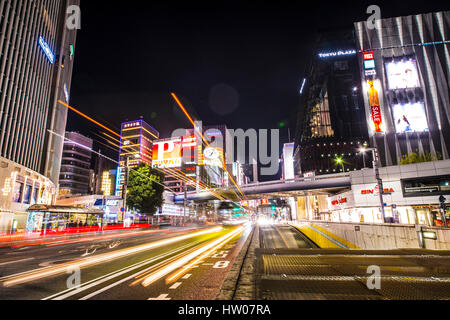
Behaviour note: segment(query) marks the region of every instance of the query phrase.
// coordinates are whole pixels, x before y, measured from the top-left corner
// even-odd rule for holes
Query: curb
[[[233,300],[234,297],[238,290],[238,285],[240,285],[240,275],[244,268],[247,261],[247,257],[250,253],[250,247],[254,239],[257,232],[258,227],[254,226],[251,232],[243,246],[239,254],[229,272],[217,296],[216,295],[216,300]]]

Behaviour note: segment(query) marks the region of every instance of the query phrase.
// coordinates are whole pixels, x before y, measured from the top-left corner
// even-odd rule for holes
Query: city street
[[[2,249],[2,256],[9,258],[0,261],[1,279],[0,295],[5,299],[113,299],[136,300],[161,299],[214,299],[243,242],[248,235],[249,229],[237,232],[231,239],[222,239],[236,230],[236,227],[224,228],[218,227],[193,230],[179,230],[169,229],[147,234],[145,233],[120,239],[92,241],[85,243],[63,244],[53,243],[37,247],[24,247],[13,249]],[[80,270],[81,281],[79,287],[68,291],[67,285],[70,275],[66,272],[81,263],[87,265]],[[142,285],[148,274],[154,274],[161,270],[165,271],[150,284]],[[181,271],[172,282],[166,282],[167,277]],[[205,252],[201,251],[211,243],[215,244]]]
[[[300,303],[286,304],[288,308],[271,308],[281,301],[363,301],[406,300],[450,301],[450,1],[349,1],[195,2],[180,3],[151,1],[116,3],[104,0],[0,0],[0,300],[18,317],[24,309],[12,307],[13,301],[39,301],[32,314],[89,316],[86,304],[100,311],[122,309],[128,315],[155,318],[158,304],[167,318],[177,315],[182,320],[246,316],[258,319],[281,319],[277,311],[292,311],[298,318],[307,312]],[[313,312],[343,310],[347,317],[365,317],[339,302],[337,309],[314,305]],[[55,300],[70,305],[61,314],[42,305],[53,305]],[[145,307],[119,308],[119,301],[137,301]],[[448,306],[424,307],[430,315]],[[111,308],[102,305],[111,300]]]

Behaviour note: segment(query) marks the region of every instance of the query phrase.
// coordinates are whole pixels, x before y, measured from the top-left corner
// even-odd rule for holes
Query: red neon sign
[[[374,55],[373,51],[368,51],[363,53],[363,57],[364,61],[370,60],[374,60]]]
[[[331,201],[332,205],[344,204],[347,203],[347,198],[343,198],[341,199],[332,201],[332,203]]]
[[[197,145],[197,138],[194,134],[194,136],[186,137],[183,138],[183,143],[182,147],[185,148],[191,149],[196,147]]]
[[[382,123],[382,119],[381,110],[378,91],[375,89],[374,85],[374,81],[368,81],[369,87],[370,87],[369,92],[369,98],[372,114],[372,118],[375,128],[375,132],[377,133],[381,133],[384,131],[381,129]]]

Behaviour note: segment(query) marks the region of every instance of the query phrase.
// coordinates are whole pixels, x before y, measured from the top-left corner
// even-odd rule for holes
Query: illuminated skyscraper
[[[67,116],[67,108],[58,103],[58,99],[69,103],[76,36],[77,29],[66,27],[67,8],[72,5],[79,5],[80,0],[0,0],[0,159],[1,163],[0,186],[4,190],[0,195],[0,221],[4,221],[0,227],[0,231],[9,224],[17,225],[17,229],[22,229],[26,221],[26,211],[31,204],[38,203],[51,204],[55,197],[60,170]]]
[[[379,22],[379,28],[371,28],[365,21],[355,23],[355,30],[362,83],[366,120],[369,128],[370,144],[378,149],[381,165],[386,166],[398,165],[403,157],[412,155],[412,153],[421,154],[430,159],[439,159],[446,160],[450,158],[450,74],[449,70],[450,52],[450,11],[382,19]]]
[[[90,151],[93,146],[93,140],[78,133],[74,132],[67,132],[65,136],[68,140],[64,142],[64,147],[60,177],[59,184],[60,182],[60,194],[62,195],[75,194],[86,195],[90,192],[89,188],[90,184],[91,162],[92,152]]]
[[[122,190],[125,182],[127,163],[129,168],[138,167],[142,162],[152,166],[153,142],[159,138],[159,132],[152,127],[143,120],[134,121],[122,123],[121,128],[121,144],[119,162],[120,163],[117,176],[116,189],[116,196],[122,196]]]
[[[324,30],[320,33],[315,47],[316,51],[313,58],[305,80],[302,82],[300,104],[296,134],[296,141],[299,147],[297,152],[301,159],[301,170],[304,174],[314,172],[318,175],[358,170],[364,167],[363,159],[359,153],[361,146],[368,141],[368,132],[365,117],[364,102],[360,85],[361,80],[356,48],[355,34],[351,27],[339,29]],[[338,157],[345,163],[345,167],[335,164]]]
[[[48,129],[64,136],[67,117],[67,108],[59,104],[58,100],[68,102],[70,89],[76,36],[76,30],[69,30],[66,26],[66,12],[69,5],[78,5],[80,0],[38,0],[34,1],[24,0],[7,1],[0,3],[0,104],[0,155],[8,159],[49,177],[54,183],[58,182],[63,144],[64,140],[51,134]]]

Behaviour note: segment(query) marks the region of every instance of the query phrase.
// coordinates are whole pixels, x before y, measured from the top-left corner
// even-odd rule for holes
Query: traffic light
[[[446,198],[445,197],[441,195],[439,199],[440,205],[441,208],[444,209],[445,209]]]

